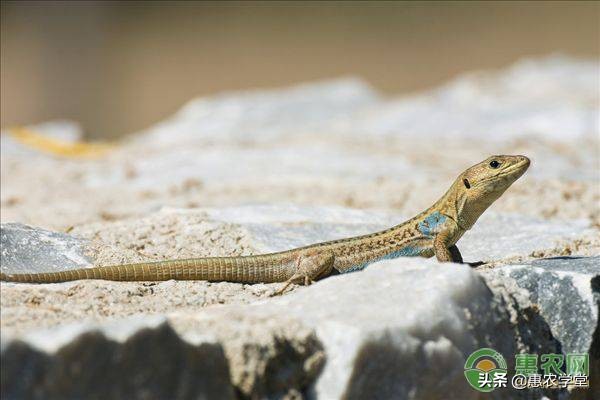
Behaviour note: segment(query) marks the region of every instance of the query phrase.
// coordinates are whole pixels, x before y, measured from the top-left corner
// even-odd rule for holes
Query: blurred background
[[[433,87],[467,70],[502,68],[523,57],[556,53],[585,58],[598,57],[600,49],[600,4],[596,2],[352,2],[345,3],[255,2],[57,2],[1,1],[1,124],[3,128],[55,119],[71,119],[81,123],[88,138],[113,138],[145,128],[171,115],[191,98],[223,91],[262,87],[275,87],[298,82],[358,74],[384,93],[401,94]]]

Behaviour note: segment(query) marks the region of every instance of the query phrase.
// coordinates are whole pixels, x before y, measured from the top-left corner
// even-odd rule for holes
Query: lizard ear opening
[[[469,179],[464,178],[466,179],[463,179],[463,183],[466,188],[469,189],[471,188],[471,186],[468,180]]]

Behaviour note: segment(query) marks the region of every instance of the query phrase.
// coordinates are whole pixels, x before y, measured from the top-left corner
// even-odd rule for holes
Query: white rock
[[[113,399],[146,398],[192,399],[203,398],[234,399],[234,391],[229,378],[227,361],[221,345],[206,340],[192,344],[182,340],[162,318],[138,317],[99,326],[84,324],[64,327],[19,338],[2,338],[2,361],[0,393],[3,399],[42,398],[46,399],[83,398],[109,398]]]
[[[343,395],[353,398],[465,398],[477,398],[477,394],[467,384],[463,374],[463,366],[467,356],[479,347],[491,347],[508,356],[514,352],[514,342],[509,333],[503,311],[494,304],[491,294],[481,279],[469,267],[412,259],[382,261],[373,265],[363,272],[334,277],[320,282],[312,287],[279,300],[289,315],[294,315],[314,328],[325,349],[328,361],[314,388],[320,398],[339,398]],[[506,335],[493,334],[502,330]]]
[[[12,379],[5,393],[22,393],[26,390],[54,390],[66,397],[75,389],[85,393],[98,388],[109,375],[116,379],[112,384],[119,388],[130,375],[143,377],[165,360],[172,362],[186,349],[195,363],[181,365],[177,371],[183,376],[201,373],[204,379],[187,381],[179,379],[177,383],[193,393],[214,393],[218,389],[227,390],[227,386],[206,387],[208,378],[224,385],[230,378],[222,368],[216,369],[201,357],[215,361],[215,344],[208,353],[208,344],[217,339],[227,355],[232,382],[245,394],[257,398],[304,393],[324,399],[348,398],[479,398],[463,377],[463,364],[468,354],[481,347],[493,347],[508,358],[515,352],[515,341],[505,312],[479,276],[468,267],[418,259],[405,259],[377,263],[363,272],[336,276],[284,297],[240,307],[229,306],[208,308],[196,315],[176,314],[167,317],[176,334],[155,319],[122,321],[101,326],[101,335],[93,334],[97,326],[69,328],[71,342],[55,347],[52,342],[65,343],[65,330],[44,331],[42,341],[40,335],[23,337],[21,346],[9,338],[3,345],[3,374]],[[61,386],[44,385],[55,375],[72,370],[74,363],[83,366],[81,376],[100,376],[96,381],[80,379],[76,386],[69,381]],[[107,345],[116,341],[115,354],[130,353],[129,370],[124,370],[125,364],[102,357]],[[40,381],[25,377],[19,366],[28,363],[38,366]],[[160,392],[172,387],[163,379],[170,376],[169,363],[162,377],[153,381],[152,387]],[[147,359],[143,352],[133,351],[138,347],[152,350],[152,358]],[[514,398],[514,393],[507,389],[498,398]],[[60,362],[64,371],[46,367]],[[105,374],[107,367],[116,374]]]

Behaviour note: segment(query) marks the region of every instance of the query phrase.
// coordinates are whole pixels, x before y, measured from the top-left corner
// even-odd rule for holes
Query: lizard
[[[507,190],[529,167],[530,161],[526,156],[496,155],[472,166],[459,175],[444,195],[429,208],[410,219],[389,229],[366,235],[324,242],[284,251],[260,255],[180,259],[75,269],[66,271],[39,273],[0,274],[0,280],[18,282],[49,283],[85,279],[99,279],[119,281],[199,280],[250,283],[286,282],[277,293],[281,293],[291,284],[310,284],[329,275],[360,270],[379,260],[408,256],[435,257],[441,262],[464,263],[461,254],[455,243],[470,229],[485,210]]]

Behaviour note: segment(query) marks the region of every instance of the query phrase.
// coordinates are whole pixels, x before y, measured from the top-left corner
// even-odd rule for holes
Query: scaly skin
[[[225,281],[250,283],[267,282],[287,282],[282,291],[291,283],[308,283],[336,272],[342,273],[361,269],[377,260],[407,256],[435,257],[442,262],[462,262],[462,258],[455,244],[467,230],[471,228],[482,213],[514,182],[526,171],[530,163],[529,158],[522,156],[493,156],[469,168],[458,177],[450,188],[434,205],[406,222],[383,231],[367,235],[320,243],[287,251],[262,255],[235,257],[214,257],[174,260],[89,268],[49,273],[0,275],[1,279],[5,281],[47,283],[86,279],[100,279],[120,281],[194,280]]]

